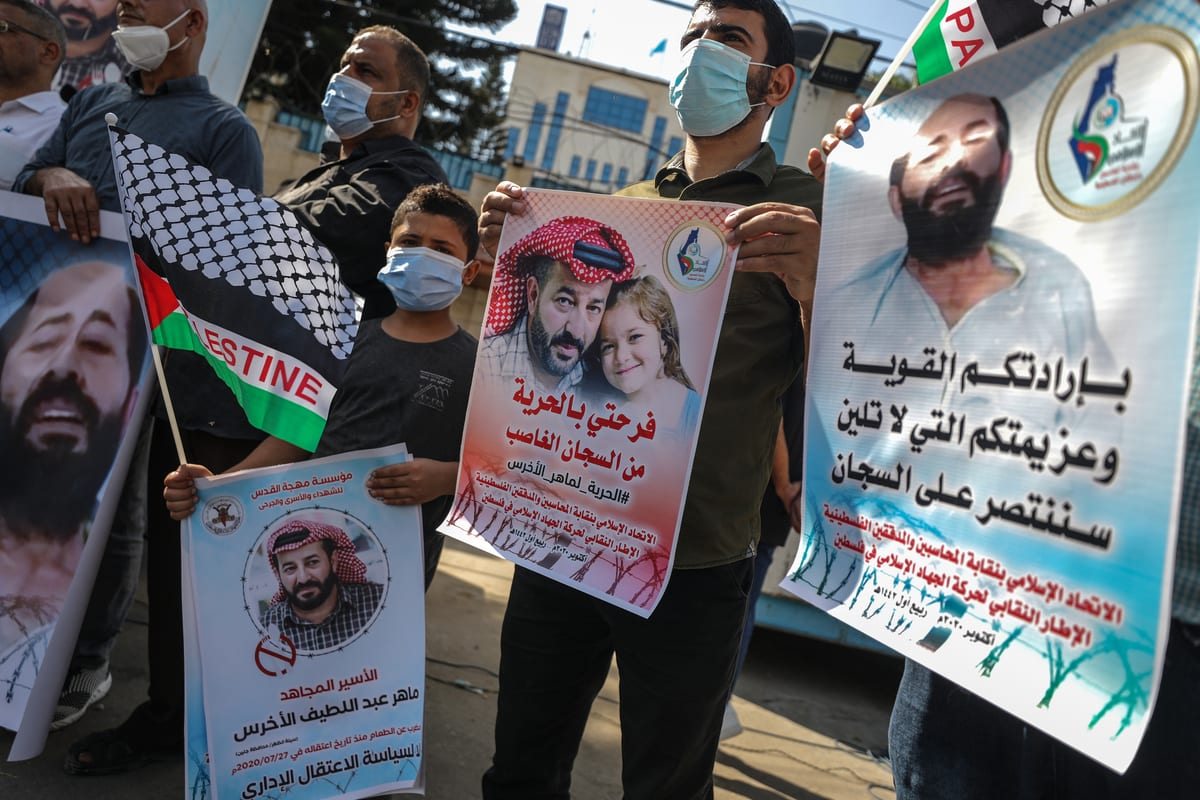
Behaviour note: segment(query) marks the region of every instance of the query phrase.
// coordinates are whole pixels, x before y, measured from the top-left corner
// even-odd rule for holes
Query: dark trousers
[[[500,680],[493,764],[483,777],[484,800],[564,800],[569,797],[571,771],[592,704],[605,681],[614,652],[620,675],[622,778],[625,800],[704,800],[713,796],[712,773],[725,703],[732,686],[753,562],[747,558],[731,565],[695,570],[675,570],[656,610],[647,620],[520,567],[515,572],[502,629]]]
[[[912,661],[907,661],[889,726],[889,745],[898,800],[1160,800],[1193,796],[1200,785],[1200,653],[1200,628],[1172,621],[1159,697],[1132,765],[1123,776],[1116,773]]]
[[[147,499],[146,495],[148,459],[153,418],[148,414],[136,432],[131,429],[128,433],[135,434],[137,439],[117,505],[80,630],[70,668],[71,674],[83,669],[93,670],[108,665],[110,655],[133,602],[140,573],[145,536]]]
[[[150,684],[148,691],[153,716],[164,725],[178,726],[179,736],[183,734],[184,684],[183,628],[182,622],[180,523],[171,519],[162,498],[164,477],[180,464],[168,423],[160,420],[155,423],[151,441],[147,487],[148,500],[146,558],[149,613],[148,652]],[[216,475],[240,461],[258,445],[258,441],[229,439],[195,431],[182,431],[184,446],[189,461],[206,466]]]

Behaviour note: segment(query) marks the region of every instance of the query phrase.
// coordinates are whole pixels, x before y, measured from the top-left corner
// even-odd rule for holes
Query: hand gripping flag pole
[[[946,0],[935,0],[932,4],[913,31],[878,81],[864,104],[864,108],[870,108],[877,102],[903,62],[911,52],[917,41],[945,4]]]

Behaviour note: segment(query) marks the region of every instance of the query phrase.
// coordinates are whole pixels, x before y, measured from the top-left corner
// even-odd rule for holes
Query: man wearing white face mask
[[[144,139],[205,166],[241,187],[261,191],[262,157],[255,130],[239,111],[209,93],[207,80],[199,74],[199,62],[207,28],[207,13],[205,0],[119,0],[117,10],[118,28],[112,36],[135,71],[127,81],[90,87],[73,97],[56,132],[17,177],[13,188],[45,198],[49,224],[56,230],[65,229],[75,240],[87,243],[98,235],[98,210],[120,210],[104,117],[109,111],[117,116],[118,123]]]
[[[819,237],[820,184],[799,169],[778,165],[770,146],[761,142],[768,115],[795,87],[794,48],[789,23],[773,0],[698,0],[681,42],[682,65],[669,93],[687,137],[684,149],[660,169],[654,179],[620,191],[626,196],[745,203],[725,218],[726,240],[741,245],[721,329],[671,575],[656,610],[645,620],[520,567],[515,570],[501,637],[501,667],[493,765],[483,777],[484,800],[564,799],[570,796],[571,771],[593,700],[605,682],[614,653],[619,667],[623,798],[627,800],[703,800],[714,796],[712,772],[725,704],[731,690],[759,532],[759,513],[781,415],[780,399],[803,362],[803,329],[812,301]],[[495,247],[505,215],[526,211],[521,188],[505,182],[485,198],[480,223],[485,247]]]
[[[15,189],[44,197],[49,225],[86,245],[99,235],[99,210],[121,211],[112,160],[105,114],[114,113],[120,125],[145,140],[180,155],[243,188],[261,192],[262,156],[256,133],[242,112],[211,94],[198,68],[209,22],[205,0],[118,0],[115,38],[129,62],[137,67],[125,82],[89,86],[73,96],[56,131],[16,177]],[[117,771],[155,756],[180,750],[182,739],[182,703],[173,703],[175,685],[182,693],[182,670],[159,670],[160,655],[182,647],[182,633],[172,637],[169,621],[180,616],[178,531],[159,502],[146,503],[146,464],[165,458],[169,465],[154,470],[155,477],[178,463],[166,424],[159,425],[152,438],[148,420],[139,438],[74,655],[71,672],[56,709],[54,727],[70,724],[102,697],[111,683],[107,659],[136,589],[145,531],[150,528],[148,551],[151,605],[151,649],[152,701],[140,706],[127,725],[71,752],[67,768],[93,774]],[[261,440],[264,434],[251,426],[233,395],[200,356],[177,351],[166,361],[165,372],[188,453],[201,453],[219,467],[238,461]],[[166,418],[160,404],[154,415]]]
[[[376,278],[393,211],[415,186],[447,181],[444,171],[425,150],[412,141],[428,89],[430,69],[426,55],[406,36],[387,26],[372,26],[359,31],[342,57],[340,70],[330,79],[323,105],[325,119],[340,141],[323,154],[323,163],[274,195],[277,200],[291,207],[337,259],[344,283],[364,302],[363,319],[386,317],[397,306],[389,292]]]

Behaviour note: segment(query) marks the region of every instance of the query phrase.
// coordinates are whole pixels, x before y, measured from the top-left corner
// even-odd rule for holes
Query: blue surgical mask
[[[753,62],[749,56],[731,47],[709,39],[696,39],[680,52],[681,66],[670,88],[669,99],[677,114],[682,130],[693,136],[714,136],[728,131],[747,117],[752,108],[764,103],[750,104],[747,91],[747,79],[749,68],[753,64],[774,68],[769,65]]]
[[[453,256],[423,247],[408,248],[396,247],[388,250],[386,266],[378,273],[378,280],[388,288],[399,308],[412,311],[425,312],[445,309],[461,294],[464,263]]]
[[[409,90],[390,92],[374,92],[369,85],[343,73],[335,73],[330,79],[322,105],[323,114],[328,125],[340,139],[349,139],[363,134],[376,124],[396,119],[399,115],[378,120],[371,120],[367,115],[366,108],[372,94],[406,94]]]

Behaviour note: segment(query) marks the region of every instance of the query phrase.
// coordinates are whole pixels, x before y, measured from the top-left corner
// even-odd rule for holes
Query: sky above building
[[[679,40],[690,17],[691,4],[682,0],[555,0],[551,4],[567,9],[559,52],[669,80],[674,76]],[[905,40],[921,19],[927,7],[921,0],[800,0],[796,2],[779,2],[791,22],[816,21],[837,32],[855,28],[860,35],[882,41],[877,55],[891,58],[899,52]],[[518,0],[518,14],[512,22],[495,32],[474,32],[498,41],[519,45],[535,45],[546,1]],[[870,71],[882,70],[888,64],[876,60]],[[665,38],[667,43],[665,51],[655,50]]]

